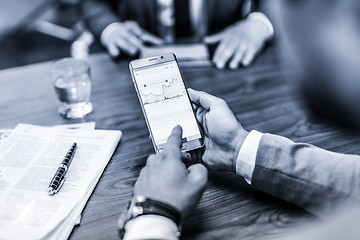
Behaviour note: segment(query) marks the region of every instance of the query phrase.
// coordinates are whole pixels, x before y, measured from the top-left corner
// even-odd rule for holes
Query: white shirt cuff
[[[236,173],[244,177],[245,180],[250,184],[251,184],[251,180],[252,176],[255,166],[257,151],[258,150],[261,139],[264,134],[255,130],[252,130],[245,139],[240,149],[236,162]]]
[[[128,222],[125,227],[125,234],[123,239],[126,240],[152,239],[162,239],[177,240],[180,235],[178,227],[173,221],[165,217],[157,215],[142,215]]]
[[[122,25],[121,24],[120,22],[115,22],[110,24],[102,31],[102,32],[100,37],[101,43],[104,47],[107,47],[108,39],[111,34]]]
[[[248,19],[258,20],[264,23],[267,29],[268,29],[269,35],[267,39],[268,40],[272,39],[274,35],[274,29],[272,24],[266,15],[260,12],[253,12],[248,15]]]

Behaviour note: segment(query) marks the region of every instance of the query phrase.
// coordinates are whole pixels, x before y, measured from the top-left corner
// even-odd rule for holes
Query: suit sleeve
[[[83,0],[81,4],[81,10],[83,18],[86,24],[89,29],[96,37],[100,38],[102,31],[110,24],[121,20],[119,16],[116,13],[116,7],[119,1],[115,1],[107,0],[109,1],[101,0]]]
[[[360,192],[360,157],[355,155],[349,155],[336,153],[321,149],[310,144],[296,143],[283,137],[269,134],[265,134],[262,138],[258,149],[254,171],[252,175],[252,186],[257,189],[279,198],[295,204],[319,216],[324,216],[329,212],[359,199]]]

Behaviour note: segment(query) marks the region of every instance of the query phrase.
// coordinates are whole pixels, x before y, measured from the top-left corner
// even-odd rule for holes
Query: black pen
[[[75,152],[77,148],[77,144],[73,143],[69,150],[62,161],[52,179],[49,185],[48,190],[49,195],[53,195],[57,193],[60,189],[64,183],[66,174],[73,158],[75,154]]]

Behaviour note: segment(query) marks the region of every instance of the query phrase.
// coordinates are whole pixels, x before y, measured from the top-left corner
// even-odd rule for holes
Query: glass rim
[[[65,58],[59,59],[52,63],[51,67],[51,71],[53,74],[58,73],[63,74],[67,74],[64,70],[58,69],[57,68],[57,67],[62,65],[63,63],[66,68],[67,63],[73,62],[77,62],[83,64],[80,68],[75,68],[74,71],[75,69],[74,73],[81,73],[89,70],[90,68],[90,64],[86,61],[82,59],[79,59],[71,57],[67,57]],[[71,68],[72,67],[68,68],[71,69]],[[69,63],[68,65],[70,66]]]

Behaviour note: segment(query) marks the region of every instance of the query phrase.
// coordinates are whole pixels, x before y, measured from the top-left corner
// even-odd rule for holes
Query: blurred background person
[[[91,52],[97,52],[102,50],[100,44],[94,44],[94,37],[85,27],[79,10],[80,0],[20,0],[12,1],[0,0],[0,50],[1,54],[0,59],[0,69],[4,69],[12,67],[68,57],[82,58],[84,59],[88,58],[91,46]]]
[[[134,0],[110,0],[106,1],[84,0],[82,6],[82,11],[86,22],[91,31],[100,39],[102,44],[108,51],[111,56],[117,57],[122,53],[131,56],[135,56],[145,44],[159,45],[185,39],[197,42],[202,41],[207,44],[218,44],[214,53],[213,60],[218,68],[224,68],[228,63],[230,68],[236,68],[240,65],[248,66],[254,58],[262,49],[267,41],[273,37],[274,31],[271,23],[265,15],[259,12],[251,12],[253,8],[251,1],[247,0],[155,0],[148,1]]]
[[[278,35],[282,36],[287,49],[291,53],[298,70],[296,77],[300,80],[303,85],[305,94],[315,112],[329,120],[333,120],[351,127],[360,128],[360,69],[359,65],[360,59],[360,2],[355,0],[319,1],[297,1],[293,0],[285,1],[261,1],[265,8],[269,9],[268,13],[270,18],[276,27]]]

